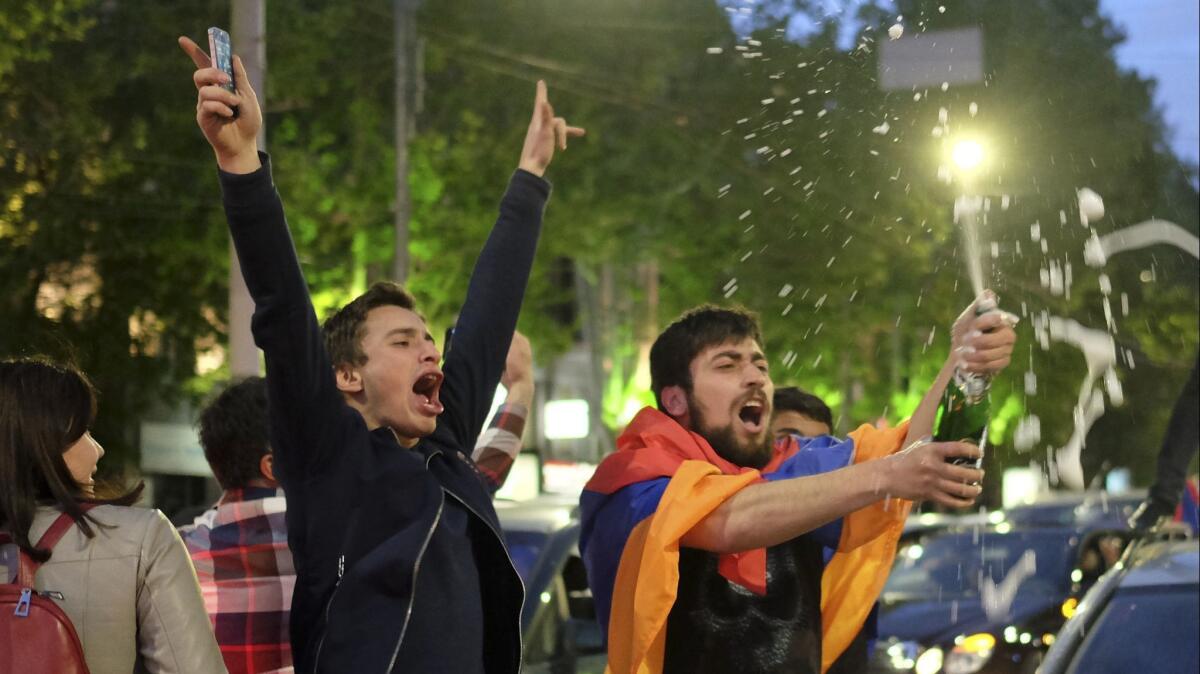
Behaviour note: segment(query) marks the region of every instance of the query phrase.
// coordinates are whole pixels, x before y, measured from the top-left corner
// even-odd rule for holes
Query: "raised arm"
[[[238,93],[232,93],[219,86],[228,78],[210,64],[208,56],[191,40],[182,36],[178,42],[196,66],[193,79],[198,91],[196,121],[216,155],[226,215],[243,276],[255,304],[252,326],[256,343],[265,352],[275,465],[286,488],[315,468],[321,447],[331,446],[345,410],[333,379],[332,370],[284,215],[282,204],[273,184],[266,156],[258,154],[256,138],[262,119],[258,103],[239,57],[233,57]],[[237,106],[239,113],[235,119],[232,106]]]
[[[903,446],[909,446],[918,441],[931,438],[941,396],[950,383],[957,367],[966,371],[994,376],[1009,365],[1016,338],[1014,328],[1017,318],[998,309],[977,316],[976,309],[980,302],[991,302],[995,307],[996,297],[990,290],[985,292],[963,311],[955,321],[951,330],[951,351],[930,388],[925,394],[911,417],[909,431]]]
[[[555,148],[566,149],[568,137],[583,135],[583,129],[568,126],[563,118],[555,116],[547,97],[545,84],[539,81],[532,118],[528,129],[518,167],[500,204],[500,215],[475,265],[465,301],[455,328],[454,343],[444,365],[445,380],[440,394],[446,408],[434,433],[445,445],[470,452],[485,420],[495,388],[504,367],[505,359],[520,310],[540,232],[542,211],[551,187],[541,177],[553,158]]]
[[[505,401],[494,414],[488,428],[478,437],[472,457],[483,476],[490,491],[494,493],[503,486],[522,447],[522,436],[533,402],[534,388],[531,347],[528,339],[517,331],[513,336],[501,381],[507,392]]]

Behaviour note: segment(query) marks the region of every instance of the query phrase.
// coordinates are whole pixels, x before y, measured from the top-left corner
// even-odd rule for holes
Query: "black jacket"
[[[266,358],[270,423],[276,474],[286,492],[288,535],[298,574],[290,619],[296,672],[436,672],[464,658],[454,633],[431,633],[430,622],[412,614],[417,583],[422,583],[422,603],[483,615],[481,663],[485,672],[518,672],[521,654],[519,618],[525,592],[505,549],[491,499],[470,457],[501,374],[527,282],[549,190],[546,180],[517,170],[500,205],[500,215],[480,255],[456,326],[454,349],[446,358],[440,397],[445,407],[434,432],[409,450],[399,445],[388,428],[369,431],[361,415],[342,401],[265,155],[262,170],[246,175],[219,173],[226,213],[244,277],[256,305],[251,329]],[[462,562],[421,566],[432,541],[440,541],[442,557]],[[439,577],[457,568],[478,591],[454,593],[459,579]],[[448,511],[466,526],[445,527]]]

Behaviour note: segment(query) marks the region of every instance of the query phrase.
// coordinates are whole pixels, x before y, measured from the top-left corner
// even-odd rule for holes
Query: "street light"
[[[985,156],[985,150],[982,144],[976,139],[960,139],[952,145],[951,157],[956,167],[963,173],[970,173],[974,171],[983,163]]]

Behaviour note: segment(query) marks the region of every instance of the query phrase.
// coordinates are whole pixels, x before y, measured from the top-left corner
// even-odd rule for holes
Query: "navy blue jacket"
[[[519,671],[521,652],[519,620],[525,591],[504,547],[490,496],[470,456],[503,369],[533,259],[550,184],[535,175],[517,170],[500,205],[500,215],[479,257],[455,331],[454,349],[446,358],[440,398],[445,407],[434,432],[411,449],[400,446],[388,428],[369,431],[361,415],[345,403],[336,388],[332,368],[271,175],[268,156],[261,154],[263,169],[247,175],[219,173],[226,213],[243,274],[255,304],[252,332],[266,359],[270,424],[276,475],[286,493],[288,534],[298,574],[290,620],[296,672],[437,672],[465,666],[492,674]],[[413,615],[416,598],[422,607],[441,606],[450,614],[482,616],[482,626],[471,630],[483,652],[466,654],[454,630],[433,614]],[[421,566],[431,548],[438,550],[438,562]]]

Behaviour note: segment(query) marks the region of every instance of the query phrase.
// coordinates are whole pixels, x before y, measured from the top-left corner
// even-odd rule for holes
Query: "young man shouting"
[[[687,313],[661,333],[650,352],[651,378],[659,409],[644,408],[619,438],[617,451],[602,462],[582,495],[581,549],[601,622],[608,629],[609,663],[613,672],[762,673],[818,673],[837,657],[860,629],[889,571],[909,500],[929,499],[954,508],[973,504],[983,472],[947,463],[949,456],[979,457],[979,448],[966,443],[921,443],[930,433],[939,397],[956,364],[978,372],[996,372],[1008,364],[1016,336],[999,311],[976,317],[973,304],[954,325],[953,355],[909,422],[889,431],[863,426],[843,442],[826,435],[806,442],[803,452],[792,435],[775,442],[769,426],[774,391],[755,318],[743,311],[704,306]],[[823,546],[839,550],[825,567]]]
[[[216,155],[227,218],[244,277],[255,303],[254,340],[265,353],[275,474],[286,492],[288,534],[297,574],[291,617],[291,643],[297,672],[517,672],[521,656],[519,618],[524,591],[505,549],[487,488],[470,456],[503,369],[525,289],[550,188],[542,176],[558,146],[584,132],[555,117],[541,81],[518,167],[500,204],[500,215],[477,261],[457,325],[454,348],[439,369],[439,352],[411,296],[396,284],[377,284],[318,326],[265,155],[255,146],[262,115],[239,58],[234,58],[237,94],[221,88],[228,79],[190,39],[179,40],[196,65],[197,122]]]

